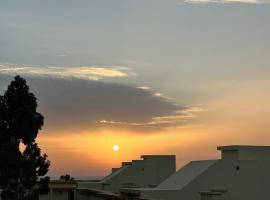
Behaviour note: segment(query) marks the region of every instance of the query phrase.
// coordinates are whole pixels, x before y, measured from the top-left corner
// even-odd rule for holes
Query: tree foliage
[[[2,199],[21,199],[26,196],[27,192],[31,191],[40,176],[44,176],[48,171],[50,163],[47,159],[47,154],[41,154],[41,150],[35,140],[44,122],[44,118],[41,114],[37,112],[37,100],[33,93],[30,92],[25,80],[19,76],[16,76],[14,80],[11,82],[3,96],[0,96],[0,186],[4,191],[2,195]],[[24,150],[22,150],[21,146],[25,146]]]
[[[59,178],[59,180],[64,181],[74,181],[74,178],[72,177],[68,174],[64,175],[61,175]]]

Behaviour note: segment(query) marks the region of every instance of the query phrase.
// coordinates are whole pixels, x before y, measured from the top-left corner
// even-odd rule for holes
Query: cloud
[[[125,125],[137,127],[157,128],[166,128],[177,127],[185,124],[189,122],[193,119],[198,117],[199,116],[195,113],[201,112],[204,110],[203,109],[199,107],[182,107],[182,109],[172,112],[171,115],[166,115],[154,117],[149,121],[138,123],[132,123],[116,121],[112,121],[102,120],[98,122],[104,124],[117,125]]]
[[[41,67],[25,65],[0,65],[0,73],[3,74],[16,74],[36,76],[50,77],[63,78],[75,78],[91,80],[98,80],[106,78],[119,78],[133,76],[136,75],[128,68],[117,66],[102,67],[94,66],[67,67],[55,67],[51,66]]]
[[[138,86],[140,87],[136,87],[136,88],[144,90],[150,90],[151,88],[152,87],[144,86]]]
[[[60,54],[57,56],[62,57],[67,57],[69,55],[65,54]]]
[[[178,0],[177,3],[182,4],[182,3],[199,4],[208,4],[210,3],[215,4],[228,4],[237,3],[250,4],[254,4],[269,3],[268,1],[262,0]]]
[[[90,132],[93,130],[105,128],[126,129],[130,129],[140,131],[148,131],[175,126],[180,126],[187,123],[190,123],[192,119],[196,117],[196,111],[192,110],[191,107],[177,105],[173,102],[162,96],[155,96],[155,91],[147,90],[121,84],[107,83],[101,81],[97,81],[78,79],[64,79],[52,77],[36,77],[32,76],[26,78],[31,90],[35,94],[38,99],[39,110],[45,117],[45,130],[59,132],[74,132],[79,131]],[[0,85],[7,86],[11,79],[11,76],[0,74]]]

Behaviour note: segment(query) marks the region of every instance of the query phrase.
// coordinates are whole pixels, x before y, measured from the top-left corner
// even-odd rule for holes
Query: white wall
[[[127,187],[152,187],[156,186],[167,178],[174,173],[175,173],[175,169],[176,165],[175,156],[155,156],[149,155],[151,156],[142,156],[143,160],[133,160],[131,165],[125,165],[120,168],[99,182],[86,182],[78,183],[78,188],[85,188],[98,189],[116,192],[118,192],[120,188]]]
[[[39,200],[69,200],[69,193],[72,191],[70,190],[61,189],[59,190],[60,189],[54,190],[56,189],[51,189],[51,191],[47,194],[45,194],[39,195]],[[76,196],[74,196],[74,199],[76,200]],[[74,195],[76,195],[75,193],[75,189],[74,191]]]
[[[52,200],[68,200],[68,191],[59,191],[53,190],[52,195]]]
[[[225,156],[223,160],[219,160],[214,164],[201,173],[198,177],[186,184],[184,187],[177,189],[177,181],[176,183],[176,188],[173,189],[169,187],[167,189],[158,187],[152,190],[146,189],[141,189],[141,196],[142,198],[174,200],[199,200],[200,198],[199,191],[210,191],[214,189],[228,190],[226,195],[214,198],[216,199],[220,198],[226,200],[270,200],[270,154],[265,150],[261,153],[257,151],[251,151],[250,150],[241,151],[240,160],[234,159],[236,157],[229,155],[230,156]]]

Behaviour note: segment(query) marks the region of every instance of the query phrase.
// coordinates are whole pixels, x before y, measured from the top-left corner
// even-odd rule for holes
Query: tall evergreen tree
[[[33,93],[29,92],[29,88],[24,79],[17,75],[14,80],[11,82],[3,96],[0,96],[0,186],[3,190],[2,195],[2,199],[29,199],[31,192],[39,177],[44,176],[48,171],[50,163],[47,159],[47,154],[41,154],[41,150],[35,140],[39,131],[43,125],[44,118],[41,114],[37,112],[37,101]],[[19,148],[23,146],[25,148]]]

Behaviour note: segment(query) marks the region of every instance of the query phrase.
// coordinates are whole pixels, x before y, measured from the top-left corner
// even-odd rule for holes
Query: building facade
[[[232,146],[223,146],[218,148],[221,152],[221,159],[216,160],[194,161],[189,163],[155,188],[133,189],[122,189],[122,195],[124,199],[140,199],[187,200],[270,200],[270,147],[266,146],[244,146],[234,145]]]
[[[46,196],[41,196],[40,199],[45,200],[100,200],[104,199],[113,200],[270,200],[270,146],[255,146],[233,145],[231,146],[222,146],[217,148],[221,153],[221,159],[211,160],[191,161],[175,173],[175,156],[150,155],[142,156],[140,160],[134,160],[130,162],[123,162],[120,168],[113,168],[111,174],[99,181],[81,181],[65,183],[50,182],[50,194]]]
[[[72,180],[72,181],[55,180],[51,180],[49,184],[49,192],[50,193],[46,194],[39,195],[39,200],[75,200],[77,199],[76,196],[77,182]]]
[[[175,173],[176,169],[176,160],[174,155],[143,155],[141,160],[134,160],[130,162],[123,162],[121,168],[113,168],[112,173],[100,181],[78,182],[77,195],[78,200],[90,199],[98,196],[106,197],[111,196],[111,198],[119,197],[121,187],[122,188],[154,188],[170,176]]]

